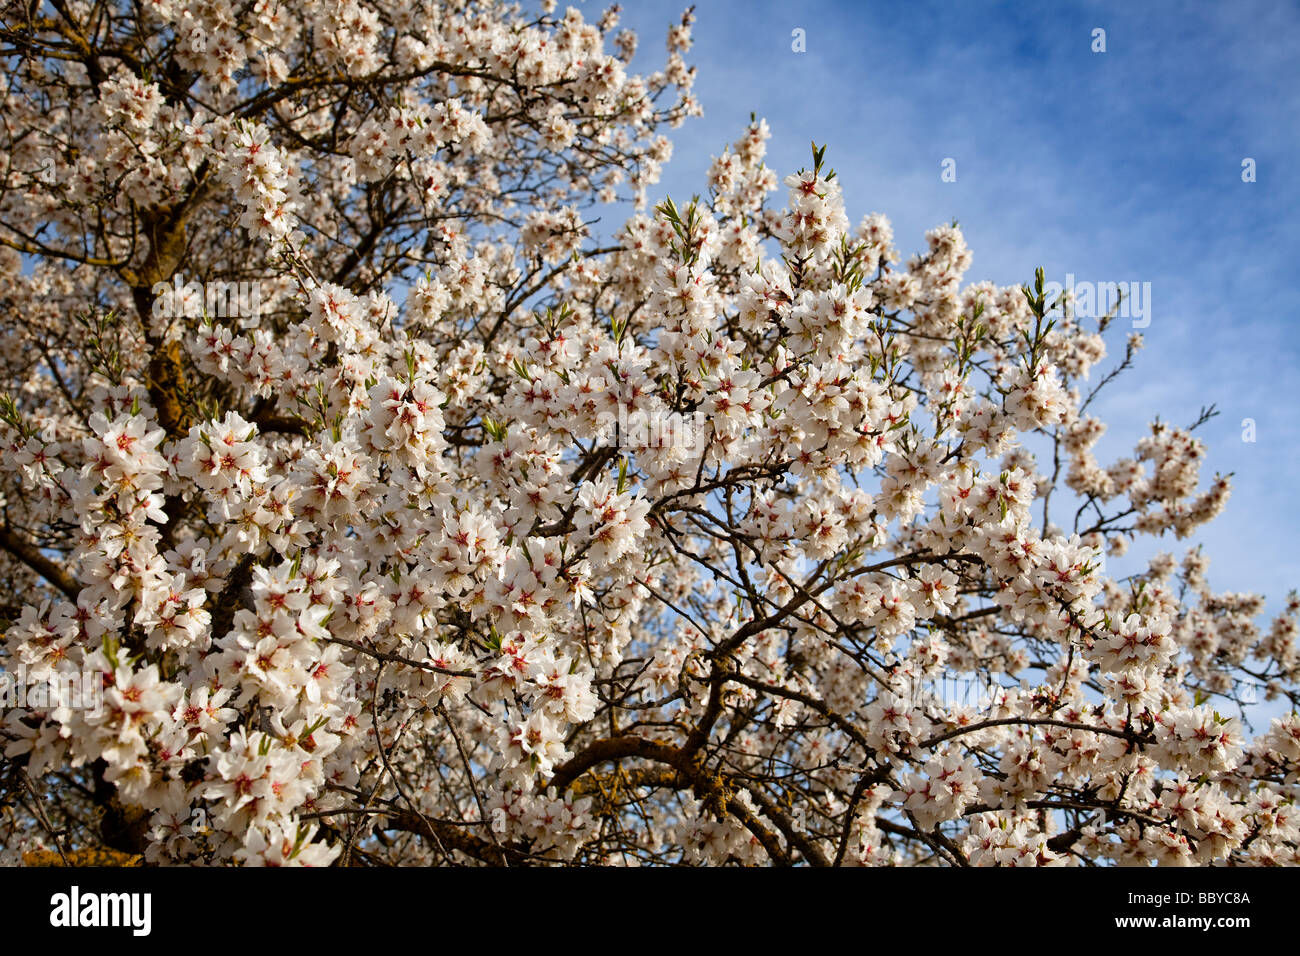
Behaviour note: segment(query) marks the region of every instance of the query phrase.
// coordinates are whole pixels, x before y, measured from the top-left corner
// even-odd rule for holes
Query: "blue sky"
[[[889,215],[903,256],[923,248],[925,230],[957,218],[975,257],[967,279],[1019,285],[1041,264],[1049,279],[1151,283],[1150,321],[1138,362],[1093,405],[1110,429],[1095,451],[1103,465],[1128,454],[1153,417],[1187,426],[1212,402],[1222,413],[1196,432],[1209,446],[1203,477],[1233,471],[1233,495],[1226,512],[1188,541],[1164,540],[1111,565],[1113,571],[1132,571],[1137,556],[1205,543],[1213,589],[1265,593],[1272,611],[1300,580],[1294,486],[1300,467],[1300,285],[1297,281],[1300,134],[1300,4],[1259,2],[1205,3],[766,2],[704,0],[696,6],[695,44],[686,59],[700,69],[696,90],[705,114],[671,133],[676,148],[657,192],[682,197],[704,190],[709,159],[737,136],[753,110],[772,127],[768,161],[782,176],[808,163],[810,140],[829,144],[828,161],[841,175],[851,222],[874,211]],[[640,35],[636,68],[647,72],[662,63],[664,33],[686,4],[659,0],[630,0],[621,21]],[[1107,335],[1109,356],[1093,373],[1093,382],[1121,355],[1129,323],[1120,319]],[[792,52],[792,29],[805,30],[806,53]],[[956,160],[956,182],[941,181],[943,159]],[[1255,159],[1256,182],[1242,182],[1242,160]],[[1095,28],[1106,30],[1106,53],[1092,52]],[[1242,441],[1245,418],[1255,420],[1256,442]],[[603,7],[587,3],[590,18]]]

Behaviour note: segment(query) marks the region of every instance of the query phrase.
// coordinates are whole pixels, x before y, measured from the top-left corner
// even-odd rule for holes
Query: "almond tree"
[[[1156,422],[1127,459],[1102,465],[1091,452],[1106,427],[1088,411],[1100,389],[1137,361],[1138,335],[1105,373],[1107,319],[1088,324],[1044,288],[962,284],[971,256],[955,224],[930,231],[924,251],[903,263],[882,215],[852,227],[822,147],[776,208],[760,119],[715,159],[703,195],[647,207],[670,146],[661,131],[693,114],[689,11],[670,29],[665,67],[646,78],[627,73],[636,44],[612,8],[597,21],[492,2],[55,2],[6,5],[0,42],[6,75],[0,196],[1,564],[6,690],[1,731],[7,858],[117,851],[155,862],[337,865],[631,863],[861,864],[1296,863],[1300,718],[1286,715],[1252,738],[1238,715],[1245,690],[1297,704],[1296,597],[1265,627],[1262,597],[1211,592],[1202,553],[1160,554],[1141,575],[1107,577],[1103,559],[1146,537],[1185,538],[1225,507],[1228,479],[1201,480],[1196,430]],[[591,228],[594,205],[632,200],[635,213],[603,243]]]

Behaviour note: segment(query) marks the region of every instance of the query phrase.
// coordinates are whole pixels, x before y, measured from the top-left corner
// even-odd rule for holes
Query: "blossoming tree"
[[[718,156],[696,202],[647,204],[670,147],[661,130],[693,114],[689,11],[669,32],[666,65],[645,78],[627,72],[636,44],[611,10],[590,24],[577,11],[529,13],[491,0],[32,2],[5,5],[0,40],[6,83],[0,147],[0,589],[0,664],[32,684],[90,675],[102,702],[51,692],[8,701],[0,728],[6,853],[116,851],[158,862],[342,865],[456,863],[1004,864],[1297,862],[1300,721],[1292,712],[1249,736],[1237,705],[1244,686],[1297,703],[1296,597],[1268,624],[1260,596],[1212,593],[1200,551],[1157,557],[1142,574],[1112,580],[1102,562],[1141,536],[1183,538],[1224,508],[1229,482],[1199,477],[1203,448],[1190,429],[1155,423],[1130,457],[1104,465],[1091,453],[1105,426],[1091,414],[1108,321],[1086,324],[1035,285],[962,284],[971,256],[955,225],[929,232],[923,253],[902,261],[880,214],[853,228],[821,149],[776,203],[761,120]],[[636,213],[601,243],[583,210],[632,198]],[[1115,371],[1136,361],[1134,335]]]

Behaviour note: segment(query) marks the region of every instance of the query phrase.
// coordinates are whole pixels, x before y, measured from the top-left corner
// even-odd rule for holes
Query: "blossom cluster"
[[[1126,458],[1102,463],[1087,382],[1108,353],[1103,331],[1029,287],[963,281],[973,259],[958,226],[941,226],[905,261],[883,214],[852,221],[824,149],[783,179],[765,163],[768,125],[756,117],[712,164],[698,201],[645,205],[671,147],[658,130],[695,113],[689,13],[670,29],[665,69],[637,77],[614,8],[593,24],[573,9],[529,19],[497,3],[307,3],[296,6],[150,3],[132,32],[176,69],[136,73],[124,55],[103,78],[74,63],[15,72],[14,125],[46,129],[10,150],[0,220],[19,232],[40,224],[61,254],[0,249],[0,292],[33,308],[4,321],[0,573],[9,588],[0,664],[36,675],[98,673],[105,689],[102,709],[10,707],[0,719],[4,760],[61,791],[69,820],[130,821],[98,832],[74,822],[63,831],[162,863],[313,865],[354,862],[1074,865],[1084,863],[1297,863],[1300,725],[1290,713],[1253,738],[1237,707],[1243,678],[1298,704],[1297,597],[1261,629],[1262,597],[1212,592],[1203,553],[1157,554],[1139,574],[1115,580],[1103,565],[1141,539],[1186,538],[1226,507],[1228,478],[1202,479],[1205,448],[1190,429],[1157,422]],[[149,289],[180,274],[259,283],[264,312],[256,326],[209,313],[154,316]],[[621,195],[639,205],[602,247],[583,208]],[[983,701],[950,701],[917,691],[952,673],[994,689]],[[32,169],[61,170],[53,191],[31,189]]]

